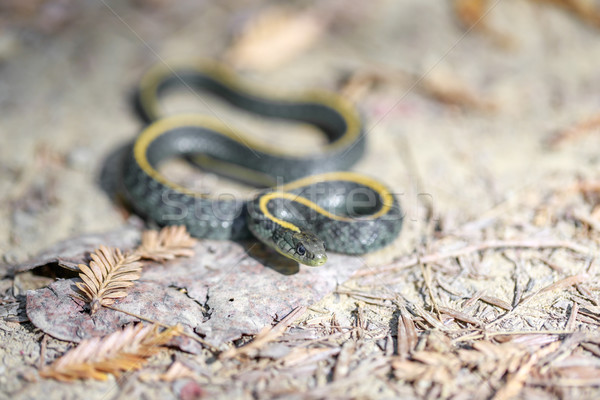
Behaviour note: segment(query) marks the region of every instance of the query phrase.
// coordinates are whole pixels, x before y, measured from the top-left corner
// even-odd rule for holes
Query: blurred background
[[[455,0],[293,1],[288,2],[223,0],[218,2],[154,0],[3,0],[0,6],[0,214],[4,222],[0,231],[0,252],[7,263],[22,259],[56,241],[82,232],[95,232],[119,226],[129,215],[100,189],[100,173],[113,151],[136,136],[142,126],[131,106],[131,93],[142,73],[154,64],[199,58],[219,59],[236,69],[251,83],[269,89],[300,91],[309,88],[322,88],[342,93],[357,104],[365,118],[370,150],[355,169],[380,178],[399,194],[408,216],[402,238],[395,251],[403,255],[432,232],[448,231],[501,210],[515,195],[531,189],[534,208],[526,210],[544,227],[549,217],[540,209],[540,199],[554,188],[597,177],[600,73],[600,16],[592,0],[516,1]],[[244,114],[224,112],[241,129],[284,145],[295,140],[301,152],[320,141],[320,137],[272,137],[260,121],[248,122]],[[184,95],[168,101],[167,108],[204,111],[197,97]]]

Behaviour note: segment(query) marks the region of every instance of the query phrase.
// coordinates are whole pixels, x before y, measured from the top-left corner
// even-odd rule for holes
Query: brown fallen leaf
[[[454,71],[439,67],[424,74],[419,74],[396,68],[383,65],[377,65],[352,71],[341,80],[339,90],[340,94],[354,102],[359,102],[369,93],[381,87],[399,87],[409,90],[416,88],[424,95],[437,101],[448,105],[487,112],[493,112],[497,110],[498,104],[475,91],[468,83],[460,79]]]
[[[483,20],[488,9],[489,5],[489,0],[454,0],[454,7],[455,15],[464,26],[466,28],[470,28],[476,26],[478,23],[481,27],[484,25]]]
[[[597,133],[600,126],[600,113],[598,113],[586,117],[586,118],[577,122],[573,125],[567,128],[560,130],[549,138],[547,142],[550,147],[557,147],[565,142],[577,140],[586,135],[593,133]]]
[[[111,305],[114,301],[127,295],[126,289],[133,285],[133,281],[137,280],[141,275],[141,268],[142,264],[138,261],[140,257],[137,255],[123,255],[119,249],[101,246],[91,256],[92,260],[88,266],[84,264],[79,264],[78,266],[81,272],[79,275],[83,282],[76,282],[75,284],[82,293],[77,297],[91,304],[91,313],[93,314],[98,311],[101,306],[106,305]]]
[[[161,332],[158,325],[149,325],[137,324],[131,325],[120,331],[115,332],[102,338],[94,338],[83,341],[76,347],[54,362],[40,370],[40,376],[63,381],[70,381],[78,379],[87,379],[106,380],[109,374],[118,375],[122,372],[141,368],[148,358],[160,351],[163,346],[172,338],[182,333],[182,327],[177,325]]]
[[[152,230],[143,231],[141,245],[136,249],[134,253],[143,259],[161,262],[173,259],[177,257],[190,257],[194,255],[193,248],[198,241],[191,237],[184,226],[170,226],[162,228],[160,232]]]
[[[572,13],[583,21],[595,27],[600,27],[600,11],[598,8],[598,3],[592,0],[535,0],[536,2],[543,3],[550,3],[564,8]]]
[[[468,84],[464,82],[452,71],[439,68],[424,76],[419,82],[419,87],[425,94],[430,96],[440,102],[445,104],[454,105],[468,109],[480,110],[486,112],[492,112],[496,110],[498,106],[492,101],[484,98],[474,92]]]
[[[316,12],[301,12],[284,8],[280,6],[275,6],[266,9],[260,13],[247,24],[238,36],[229,50],[226,56],[227,61],[239,68],[266,70],[275,68],[305,51],[318,41],[324,32],[328,22]]]
[[[273,315],[286,315],[299,305],[307,306],[313,304],[347,280],[363,263],[361,258],[332,253],[327,264],[318,270],[301,268],[292,275],[284,275],[277,269],[281,259],[277,253],[265,253],[260,260],[247,256],[247,246],[232,241],[200,240],[194,248],[195,253],[191,259],[174,259],[165,264],[152,263],[151,267],[142,266],[142,277],[127,290],[128,295],[114,304],[118,308],[171,326],[179,322],[201,334],[214,346],[220,346],[246,335],[257,335],[262,327],[273,325]],[[135,317],[101,307],[94,316],[81,312],[82,301],[72,301],[71,295],[79,291],[75,286],[77,279],[56,281],[50,287],[28,292],[26,309],[27,315],[36,326],[52,336],[75,342],[96,336],[106,335]],[[133,248],[141,241],[140,231],[134,228],[121,229],[106,234],[69,240],[49,249],[34,261],[36,265],[65,260],[60,258],[61,253],[67,255],[75,268],[89,258],[89,251],[105,243],[114,247]],[[23,265],[23,270],[31,269],[32,262]],[[209,320],[202,314],[208,310],[211,314]],[[200,346],[192,345],[194,354]]]
[[[472,30],[476,30],[485,34],[497,44],[506,48],[513,46],[513,40],[505,34],[500,32],[491,26],[487,20],[487,16],[490,12],[490,0],[455,0],[453,1],[455,15],[463,27],[469,31]]]

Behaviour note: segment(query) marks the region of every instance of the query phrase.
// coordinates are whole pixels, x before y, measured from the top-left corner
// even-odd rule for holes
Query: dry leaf
[[[142,235],[142,244],[136,249],[135,253],[143,259],[153,260],[159,262],[171,260],[177,257],[190,257],[194,255],[193,248],[198,240],[191,237],[184,226],[170,226],[164,228],[159,232],[151,230],[144,231]]]
[[[213,240],[200,240],[194,248],[196,254],[190,259],[176,259],[164,264],[153,264],[151,268],[142,267],[142,277],[129,289],[126,297],[118,300],[118,308],[137,314],[142,310],[145,317],[171,325],[179,322],[202,334],[215,347],[247,335],[257,335],[262,327],[273,325],[273,315],[285,316],[297,306],[313,304],[345,281],[364,264],[361,258],[331,253],[328,263],[319,269],[300,268],[291,275],[284,275],[290,264],[283,263],[280,255],[263,248],[231,241]],[[74,293],[76,279],[56,281],[51,287],[27,292],[27,314],[36,326],[51,335],[66,340],[78,342],[85,338],[104,335],[113,331],[115,326],[122,326],[133,318],[119,312],[113,312],[103,307],[92,317],[87,313],[81,313],[81,302],[74,302],[69,296]],[[105,243],[130,247],[140,240],[139,231],[120,229],[105,235],[98,235],[78,244],[81,239],[64,242],[44,253],[52,257],[39,258],[38,265],[44,260],[54,260],[74,242],[76,248],[68,253],[76,265],[84,260],[83,252]],[[187,293],[180,292],[183,287]],[[247,254],[249,247],[251,256]]]
[[[565,129],[559,131],[548,139],[548,146],[555,147],[565,142],[575,140],[591,133],[597,133],[600,126],[600,114],[597,113],[589,116],[573,125]]]
[[[583,21],[597,27],[600,27],[600,11],[598,10],[597,3],[592,0],[534,0],[540,3],[551,3],[562,7],[571,12]]]
[[[513,42],[511,38],[505,34],[498,31],[489,24],[486,17],[490,10],[490,0],[454,0],[454,11],[457,18],[466,30],[476,30],[485,34],[497,44],[503,47],[508,48],[513,46]]]
[[[83,341],[76,348],[71,350],[62,357],[40,371],[40,377],[51,378],[62,381],[70,381],[78,379],[89,379],[106,380],[109,374],[118,375],[124,371],[139,369],[151,355],[155,354],[172,338],[181,334],[182,330],[181,326],[177,325],[159,333],[159,326],[138,324],[139,325],[131,325],[120,331],[115,332],[103,338],[95,338]]]
[[[262,12],[247,25],[237,39],[227,55],[227,60],[237,67],[263,70],[275,68],[310,48],[322,35],[327,24],[315,13],[291,11],[280,7],[272,7]]]
[[[460,22],[463,24],[465,28],[477,27],[478,24],[481,29],[485,26],[484,19],[489,6],[489,0],[454,0],[454,7],[455,13]]]
[[[92,315],[99,310],[100,306],[112,304],[116,299],[124,297],[127,295],[126,289],[134,284],[132,282],[140,278],[141,272],[141,264],[137,255],[123,255],[119,249],[101,246],[91,256],[92,260],[88,266],[84,264],[79,264],[78,266],[81,272],[79,275],[83,282],[74,283],[83,295],[79,297],[85,301],[90,302]]]
[[[488,100],[477,94],[453,72],[442,68],[438,68],[425,76],[419,83],[420,88],[428,95],[443,103],[451,105],[455,105],[466,108],[492,112],[498,107],[493,101]]]

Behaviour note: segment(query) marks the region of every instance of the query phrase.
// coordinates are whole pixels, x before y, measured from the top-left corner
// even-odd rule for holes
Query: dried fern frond
[[[182,327],[178,324],[159,333],[160,327],[156,325],[145,325],[141,324],[131,325],[120,331],[115,332],[102,338],[94,338],[82,341],[79,345],[51,364],[40,370],[39,375],[46,378],[51,378],[62,381],[70,381],[78,379],[87,379],[106,380],[109,374],[118,375],[122,372],[141,368],[148,358],[160,351],[163,346],[172,338],[179,335],[183,332]]]
[[[191,257],[194,253],[193,248],[197,240],[191,237],[187,231],[185,226],[170,226],[162,228],[160,232],[149,230],[143,232],[141,245],[136,249],[135,253],[144,259],[153,260],[159,262],[171,260],[177,257]]]
[[[74,283],[84,296],[78,296],[85,301],[90,302],[91,306],[91,313],[94,314],[103,305],[111,305],[116,299],[124,297],[127,295],[126,289],[134,284],[132,282],[140,278],[141,272],[141,268],[142,264],[138,261],[140,257],[136,254],[128,255],[123,255],[119,249],[101,246],[91,255],[92,260],[89,265],[79,264],[78,266],[81,271],[79,275],[83,282]]]

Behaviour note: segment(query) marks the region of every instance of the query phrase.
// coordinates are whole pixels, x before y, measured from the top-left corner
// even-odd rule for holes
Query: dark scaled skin
[[[250,90],[222,74],[194,68],[171,70],[165,75],[139,86],[136,101],[140,115],[149,123],[160,117],[150,104],[158,104],[158,99],[164,91],[172,87],[199,88],[215,95],[235,106],[261,116],[279,118],[311,124],[323,132],[331,145],[324,151],[316,151],[301,157],[286,155],[249,146],[246,140],[238,140],[237,134],[223,134],[227,127],[196,122],[179,115],[158,120],[141,133],[125,160],[123,180],[127,195],[136,211],[162,225],[185,225],[192,236],[203,238],[226,239],[244,239],[251,234],[284,255],[300,263],[312,266],[322,265],[328,260],[324,249],[347,254],[361,254],[378,249],[392,242],[399,233],[402,223],[402,213],[395,196],[390,209],[383,215],[371,219],[367,218],[382,208],[381,197],[377,191],[362,185],[359,181],[338,179],[316,180],[287,192],[306,199],[328,212],[346,219],[331,219],[310,206],[286,199],[269,200],[268,213],[285,223],[280,224],[265,214],[258,205],[260,196],[247,202],[241,199],[221,200],[192,193],[175,185],[157,172],[161,163],[169,158],[184,157],[190,159],[202,155],[221,162],[233,164],[269,177],[278,184],[290,182],[303,177],[330,171],[348,170],[361,157],[365,148],[365,136],[356,110],[322,98],[288,99],[271,98]],[[358,203],[363,204],[366,199],[377,199],[372,205],[358,207],[359,214],[347,213],[353,194],[362,190],[366,195],[358,197]],[[143,90],[153,85],[153,90]]]
[[[356,217],[343,221],[331,219],[324,215],[317,213],[311,208],[293,201],[276,198],[268,203],[268,211],[275,217],[299,228],[301,232],[295,232],[281,226],[266,216],[260,208],[261,194],[247,204],[247,225],[254,236],[284,255],[306,265],[317,266],[324,264],[327,259],[326,250],[347,254],[362,254],[379,249],[387,245],[396,238],[401,228],[403,216],[396,199],[386,215],[374,219]],[[345,181],[328,181],[315,184],[293,190],[293,194],[301,194],[333,214],[348,217],[343,210],[349,208],[344,204],[350,197],[347,192],[356,189],[356,183]],[[316,186],[331,186],[335,190],[310,190]],[[366,214],[375,213],[380,205],[374,205],[372,209],[365,210]],[[331,193],[337,193],[336,199],[345,199],[341,202],[333,202]]]
[[[270,220],[268,223],[264,220],[260,221],[260,218],[253,218],[249,216],[248,226],[253,235],[267,245],[273,248],[281,254],[302,264],[315,267],[323,265],[327,260],[327,255],[323,241],[314,234],[310,232],[301,231],[297,232],[285,229],[273,229],[273,224]]]

